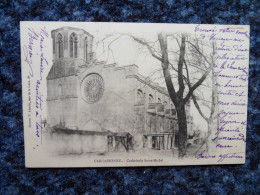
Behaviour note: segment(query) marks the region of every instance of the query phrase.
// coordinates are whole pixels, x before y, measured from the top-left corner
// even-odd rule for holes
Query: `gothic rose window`
[[[100,100],[102,97],[104,90],[104,81],[102,77],[99,74],[93,73],[84,78],[84,79],[82,82],[81,87],[81,91],[83,99],[89,103],[94,103]]]

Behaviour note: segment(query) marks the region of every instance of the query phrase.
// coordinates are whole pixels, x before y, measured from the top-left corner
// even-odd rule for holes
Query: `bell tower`
[[[64,27],[52,31],[51,36],[52,34],[53,44],[53,58],[54,60],[65,59],[79,59],[88,62],[92,60],[93,56],[92,48],[93,44],[93,36],[84,30],[70,27]]]
[[[48,74],[47,79],[47,106],[48,112],[47,123],[51,126],[59,125],[58,126],[69,128],[67,127],[73,128],[73,126],[77,126],[77,118],[78,96],[79,98],[78,90],[78,76],[79,70],[83,67],[87,67],[92,64],[94,59],[92,50],[93,42],[93,36],[87,32],[85,30],[71,27],[62,27],[51,32],[52,39],[53,43],[53,64]]]

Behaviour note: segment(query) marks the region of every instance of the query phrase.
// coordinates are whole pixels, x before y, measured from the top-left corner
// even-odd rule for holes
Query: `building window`
[[[58,86],[58,96],[60,99],[63,95],[63,91],[62,86],[60,83]]]
[[[145,98],[143,91],[140,89],[138,89],[137,92],[137,103],[136,101],[137,105],[143,105],[144,103],[144,96]]]
[[[150,93],[149,96],[149,103],[153,103],[153,97]]]
[[[164,105],[166,109],[168,103],[166,102],[168,101],[164,101]]]
[[[141,91],[143,90],[138,89],[137,92],[137,98],[143,98],[144,96],[143,92]]]
[[[72,33],[70,36],[70,57],[72,58],[74,58],[72,57],[77,58],[77,37],[75,33]]]
[[[88,60],[88,42],[86,37],[84,42],[85,54],[85,59]]]
[[[161,99],[159,97],[158,99],[158,103],[161,103]]]
[[[58,34],[57,39],[57,48],[58,58],[62,58],[63,56],[63,39],[61,34]]]

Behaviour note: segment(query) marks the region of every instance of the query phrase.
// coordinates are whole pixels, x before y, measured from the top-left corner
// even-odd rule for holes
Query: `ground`
[[[103,153],[90,153],[78,154],[60,155],[65,157],[69,156],[74,158],[76,156],[80,158],[90,157],[96,156],[97,158],[100,157],[104,156],[107,158],[120,158],[137,159],[141,159],[139,158],[146,159],[154,159],[152,158],[161,159],[167,157],[172,157],[173,159],[177,159],[178,157],[178,149],[176,148],[165,150],[159,150],[144,148],[140,149],[136,149],[135,151],[131,150],[128,152],[122,151],[118,151]],[[205,146],[197,145],[190,145],[187,149],[187,157],[192,157],[205,149]]]

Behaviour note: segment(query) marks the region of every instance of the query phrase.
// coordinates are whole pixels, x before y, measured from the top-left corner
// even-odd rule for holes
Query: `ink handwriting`
[[[240,154],[242,154],[245,152],[232,153],[228,153],[216,155],[212,155],[206,154],[206,150],[203,150],[199,155],[194,158],[199,159],[217,159],[217,162],[223,162],[225,159],[238,158],[242,159],[244,157]],[[228,148],[232,146],[227,146]]]
[[[42,27],[38,32],[36,29],[29,27],[26,35],[28,36],[27,43],[28,41],[28,43],[22,46],[24,58],[26,63],[29,67],[28,73],[29,73],[28,79],[29,79],[28,83],[30,83],[30,78],[32,77],[36,77],[35,88],[35,118],[36,116],[35,129],[36,135],[39,139],[40,138],[42,133],[43,128],[42,115],[44,100],[44,96],[42,90],[43,80],[45,72],[44,71],[47,65],[49,64],[45,54],[46,42],[45,40],[49,37],[49,34],[46,28],[47,27]],[[40,50],[40,55],[39,53]]]
[[[219,151],[220,155],[210,155],[204,151],[195,158],[199,159],[215,159],[219,162],[222,162],[226,159],[230,158],[239,159],[244,157],[240,155],[240,151],[235,153],[227,152],[231,148],[239,147],[241,144],[246,142],[245,133],[246,119],[248,79],[249,41],[249,37],[250,37],[248,28],[241,26],[226,26],[226,27],[215,25],[196,25],[194,28],[194,32],[200,37],[205,40],[215,41],[216,57],[216,61],[214,62],[212,75],[215,77],[215,85],[217,89],[217,101],[216,101],[218,110],[214,115],[214,119],[218,125],[213,131],[213,139],[215,144],[215,148]]]

